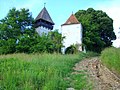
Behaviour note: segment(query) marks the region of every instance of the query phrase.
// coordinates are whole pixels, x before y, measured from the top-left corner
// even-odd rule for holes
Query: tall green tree
[[[18,39],[19,36],[21,36],[26,33],[30,35],[32,34],[33,31],[34,33],[33,27],[32,29],[34,19],[33,19],[31,14],[28,9],[22,8],[24,9],[18,10],[15,9],[17,8],[13,8],[10,10],[9,11],[7,15],[4,19],[0,20],[0,39],[2,39],[7,40],[12,38],[13,39]]]
[[[28,9],[22,8],[24,9],[18,10],[15,9],[17,8],[13,8],[10,10],[9,11],[7,15],[4,19],[0,20],[0,42],[3,44],[0,44],[0,49],[1,49],[0,53],[2,54],[13,53],[17,51],[19,51],[19,52],[23,50],[28,52],[29,48],[28,50],[28,46],[30,49],[30,44],[31,40],[30,42],[31,39],[29,38],[33,38],[35,33],[35,31],[33,27],[34,19],[33,19],[31,14]],[[16,47],[17,45],[17,49]]]
[[[86,49],[92,51],[99,52],[105,48],[111,46],[112,44],[112,40],[115,40],[116,38],[115,34],[113,30],[113,20],[104,12],[100,10],[94,10],[93,8],[89,8],[86,10],[79,10],[79,11],[75,13],[75,15],[79,21],[79,23],[80,21],[83,27],[83,43],[86,47]]]

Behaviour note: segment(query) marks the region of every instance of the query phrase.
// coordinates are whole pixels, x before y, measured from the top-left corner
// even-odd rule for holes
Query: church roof
[[[35,20],[36,21],[41,19],[46,21],[54,25],[54,23],[51,18],[46,8],[44,7],[38,15]]]
[[[73,13],[64,24],[61,25],[65,25],[74,24],[79,24],[80,23],[77,19]]]

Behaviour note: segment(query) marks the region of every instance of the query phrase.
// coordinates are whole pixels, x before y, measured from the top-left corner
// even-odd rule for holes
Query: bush
[[[86,57],[88,58],[91,57],[95,57],[100,55],[100,54],[95,52],[89,51],[86,53]]]
[[[72,45],[70,46],[67,48],[66,47],[65,54],[73,54],[78,52],[77,48],[75,47],[77,46]]]
[[[60,36],[62,35],[57,32],[59,31],[53,31],[55,32],[51,32],[47,35],[40,36],[36,33],[32,36],[31,36],[27,34],[25,34],[21,36],[16,40],[16,39],[0,40],[0,54],[8,54],[16,52],[17,53],[44,53],[42,52],[52,53],[56,52],[57,53],[61,53],[61,48],[63,45],[62,43],[63,37]]]
[[[8,39],[10,40],[5,41],[7,40],[0,40],[0,54],[5,54],[14,53],[16,51],[16,47],[15,44],[16,46],[16,41],[13,39]]]

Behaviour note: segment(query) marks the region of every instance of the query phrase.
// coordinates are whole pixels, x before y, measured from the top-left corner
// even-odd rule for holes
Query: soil
[[[86,73],[88,77],[88,83],[92,83],[93,87],[93,90],[120,90],[120,78],[119,78],[107,68],[103,65],[101,63],[98,57],[93,57],[95,58],[91,58],[83,60],[76,64],[74,68],[73,68],[75,72],[72,73],[74,74],[78,74],[80,70],[81,71],[85,71],[85,75]],[[74,90],[75,89],[71,89],[69,90]],[[70,89],[66,89],[68,90]]]

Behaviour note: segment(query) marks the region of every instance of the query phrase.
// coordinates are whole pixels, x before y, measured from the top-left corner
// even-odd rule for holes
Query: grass
[[[1,55],[0,58],[0,90],[66,90],[66,89],[69,85],[68,86],[66,79],[65,81],[65,77],[68,77],[72,71],[72,69],[75,63],[80,61],[81,60],[85,57],[85,54],[78,55],[78,54],[69,55],[51,54],[27,54],[21,53],[23,54],[19,54]],[[82,78],[83,77],[79,77],[80,79],[80,81],[78,82],[85,83],[85,80],[80,78]],[[81,84],[76,87],[82,86],[82,84]],[[78,79],[78,76],[77,77]]]
[[[75,88],[75,90],[92,90],[93,88],[92,83],[88,81],[88,77],[89,78],[84,72],[86,71],[82,71],[81,73],[77,74],[73,74],[70,76],[72,83],[71,81],[70,86]]]
[[[101,55],[101,60],[104,65],[105,65],[111,70],[115,73],[119,75],[120,75],[120,48],[115,48],[111,47],[113,48],[108,48],[103,51]]]

